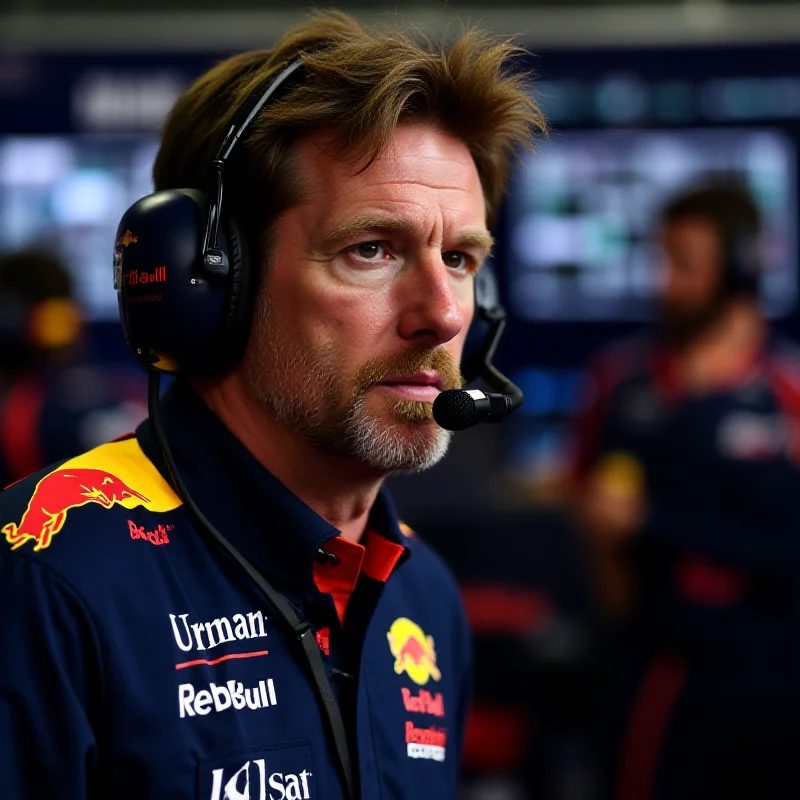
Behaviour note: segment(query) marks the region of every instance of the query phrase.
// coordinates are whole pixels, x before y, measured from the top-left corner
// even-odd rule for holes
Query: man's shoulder
[[[772,335],[766,354],[770,371],[785,381],[796,392],[800,395],[800,347],[793,341],[781,336]]]
[[[401,529],[406,538],[411,555],[403,571],[415,586],[426,587],[427,593],[436,598],[437,605],[444,605],[449,601],[453,608],[461,612],[462,607],[458,585],[454,576],[446,562],[438,552],[425,540],[424,535],[419,534],[405,523],[400,523]]]
[[[18,554],[34,558],[49,566],[68,573],[78,564],[94,561],[116,550],[128,536],[113,536],[114,530],[127,531],[127,518],[138,506],[152,512],[165,512],[180,506],[180,501],[149,459],[145,456],[135,438],[129,437],[102,445],[71,459],[55,464],[12,485],[0,493],[0,554],[5,558]]]

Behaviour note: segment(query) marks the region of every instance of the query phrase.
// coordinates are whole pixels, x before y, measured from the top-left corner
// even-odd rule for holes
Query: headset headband
[[[227,255],[218,247],[218,238],[222,207],[223,193],[223,174],[225,166],[242,137],[263,107],[281,87],[304,63],[301,57],[286,66],[276,77],[265,78],[253,91],[251,97],[256,98],[255,102],[246,103],[235,115],[212,164],[214,171],[208,196],[209,200],[205,231],[202,250],[202,260],[207,270],[212,274],[227,274],[229,267]]]

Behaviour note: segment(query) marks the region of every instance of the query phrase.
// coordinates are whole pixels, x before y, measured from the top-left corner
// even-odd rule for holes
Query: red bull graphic
[[[50,546],[52,537],[62,529],[69,510],[90,503],[96,503],[107,509],[116,504],[122,504],[126,501],[134,500],[133,506],[150,502],[148,498],[133,489],[113,474],[99,469],[77,468],[66,470],[58,470],[43,477],[37,485],[19,524],[12,522],[5,525],[1,529],[12,549],[19,548],[31,539],[35,542],[33,550],[38,551]]]
[[[130,230],[126,229],[125,233],[120,237],[116,243],[117,248],[118,247],[122,246],[126,247],[132,244],[138,243],[138,236],[134,235]]]
[[[441,674],[436,664],[436,657],[433,636],[426,636],[417,624],[406,618],[398,618],[391,626],[387,636],[391,652],[395,658],[394,671],[399,675],[405,672],[417,685],[425,685],[431,677],[436,681],[440,680]]]

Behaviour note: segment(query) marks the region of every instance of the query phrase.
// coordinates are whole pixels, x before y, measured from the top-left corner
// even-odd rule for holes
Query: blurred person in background
[[[575,477],[580,522],[594,571],[599,603],[609,621],[608,676],[603,733],[608,771],[608,796],[618,800],[672,800],[800,797],[800,475],[800,355],[772,333],[759,307],[759,253],[761,226],[756,203],[741,185],[727,180],[694,188],[669,201],[661,212],[660,233],[664,252],[660,326],[651,335],[612,347],[598,357],[591,373],[589,398],[579,423]]]
[[[131,430],[146,416],[146,394],[144,381],[132,373],[104,369],[90,362],[81,312],[73,296],[72,278],[60,260],[48,252],[31,250],[12,252],[0,256],[0,489],[56,461],[65,459]]]

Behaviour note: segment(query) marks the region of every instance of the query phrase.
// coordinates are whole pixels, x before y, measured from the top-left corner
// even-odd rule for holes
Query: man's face
[[[709,222],[701,218],[687,218],[674,221],[666,225],[662,233],[662,242],[665,255],[663,267],[661,296],[664,319],[667,330],[680,340],[689,340],[706,329],[717,317],[725,302],[722,280],[722,255],[719,239],[715,229]]]
[[[466,145],[431,124],[400,125],[387,149],[366,169],[330,148],[330,134],[317,133],[298,142],[297,154],[305,191],[303,201],[280,216],[275,224],[269,263],[255,313],[253,331],[242,365],[249,394],[282,425],[306,437],[325,454],[352,460],[378,472],[421,469],[436,462],[445,452],[450,435],[432,421],[432,404],[439,391],[462,385],[458,364],[473,311],[473,274],[487,255],[492,240],[486,228],[484,198],[476,167]]]

